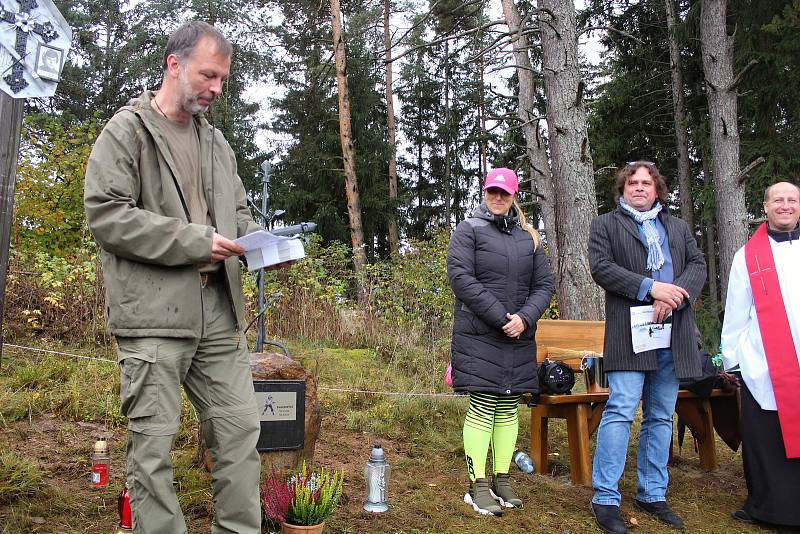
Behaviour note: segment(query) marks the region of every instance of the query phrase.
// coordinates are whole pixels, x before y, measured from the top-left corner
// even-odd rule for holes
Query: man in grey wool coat
[[[627,528],[620,512],[621,495],[617,486],[624,470],[631,425],[640,400],[644,411],[638,446],[637,463],[638,486],[634,501],[636,507],[676,529],[684,529],[682,519],[670,509],[666,500],[668,480],[667,464],[672,436],[672,421],[680,379],[701,376],[696,334],[694,306],[705,282],[706,266],[692,233],[685,222],[669,215],[665,207],[667,193],[666,182],[652,162],[638,161],[627,164],[618,171],[615,190],[619,205],[617,209],[598,217],[592,222],[589,239],[589,258],[592,277],[606,292],[606,326],[604,348],[604,366],[608,374],[609,396],[598,430],[592,477],[595,491],[591,505],[598,526],[606,533],[626,534]],[[644,347],[640,353],[634,353],[631,325],[631,308],[652,305],[652,324],[670,325],[671,334],[660,347]]]

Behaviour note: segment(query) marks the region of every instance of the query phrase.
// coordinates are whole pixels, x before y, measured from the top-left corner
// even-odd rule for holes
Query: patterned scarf
[[[662,209],[662,205],[657,201],[649,211],[641,212],[627,205],[621,196],[619,202],[620,208],[642,226],[648,248],[647,267],[651,272],[660,269],[665,260],[660,245],[660,239],[656,225],[655,220],[659,213]]]

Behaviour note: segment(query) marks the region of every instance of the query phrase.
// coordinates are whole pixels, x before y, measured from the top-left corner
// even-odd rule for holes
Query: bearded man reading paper
[[[734,256],[729,280],[722,336],[722,348],[726,370],[739,366],[744,383],[741,388],[742,455],[748,495],[743,507],[732,514],[738,520],[749,522],[757,521],[782,525],[800,527],[800,408],[800,280],[794,271],[800,263],[800,188],[788,182],[779,182],[766,189],[764,205],[768,221],[759,227],[754,236]]]

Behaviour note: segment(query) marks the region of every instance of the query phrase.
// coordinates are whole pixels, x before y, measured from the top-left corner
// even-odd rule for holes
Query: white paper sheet
[[[631,334],[634,353],[638,354],[645,351],[663,348],[669,348],[671,345],[671,323],[661,324],[653,322],[653,314],[654,312],[652,304],[645,306],[630,307],[631,321]]]
[[[245,255],[249,272],[277,264],[300,259],[305,257],[305,253],[303,243],[300,239],[281,236],[277,236],[267,231],[260,230],[234,240],[239,245],[245,249]]]
[[[277,242],[284,240],[288,240],[291,238],[275,235],[265,230],[258,230],[237,239],[233,241],[247,251],[254,250],[259,248],[263,248]]]

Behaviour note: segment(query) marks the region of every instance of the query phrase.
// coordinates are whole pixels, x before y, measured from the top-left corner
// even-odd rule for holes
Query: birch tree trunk
[[[684,86],[681,60],[679,47],[675,36],[676,14],[674,0],[665,0],[668,31],[668,40],[670,56],[671,83],[674,114],[676,151],[678,158],[677,165],[680,200],[681,216],[694,233],[694,207],[692,195],[690,172],[690,164],[688,152],[688,141],[687,124],[684,100]]]
[[[737,97],[733,73],[733,37],[726,35],[726,0],[704,0],[702,3],[700,29],[702,57],[708,102],[713,162],[713,173],[718,229],[723,230],[719,234],[719,268],[721,275],[721,299],[723,307],[727,291],[727,279],[735,252],[747,241],[746,209],[743,187],[738,183],[739,168],[739,135],[737,121]]]
[[[388,186],[390,199],[393,203],[391,218],[389,224],[389,242],[391,255],[397,255],[399,250],[399,236],[396,211],[394,207],[397,197],[396,137],[395,130],[395,122],[393,102],[393,83],[391,39],[389,23],[390,15],[390,0],[384,0],[384,37],[386,72],[385,78],[387,110],[387,123],[389,152],[388,175],[389,181]]]
[[[355,166],[355,157],[353,141],[346,64],[346,57],[339,0],[331,0],[331,12],[338,96],[340,141],[342,147],[343,163],[350,229],[354,264],[360,301],[364,298],[363,283],[366,261],[358,184]]]
[[[544,222],[550,261],[554,272],[560,272],[558,243],[556,237],[555,194],[546,148],[539,127],[539,121],[535,118],[540,115],[534,103],[535,87],[532,65],[529,54],[529,45],[527,37],[521,33],[519,12],[514,0],[502,0],[503,11],[509,31],[512,35],[512,43],[519,81],[518,114],[526,144],[526,152],[531,168],[533,191],[536,194]],[[561,278],[556,277],[557,287]]]
[[[538,0],[545,96],[547,100],[548,137],[550,145],[555,196],[555,220],[557,243],[559,254],[559,270],[557,274],[559,309],[563,319],[601,319],[603,315],[603,294],[591,278],[588,260],[588,239],[591,220],[598,215],[594,186],[593,165],[588,138],[587,117],[582,96],[585,84],[580,75],[577,57],[577,35],[575,10],[573,0]]]

